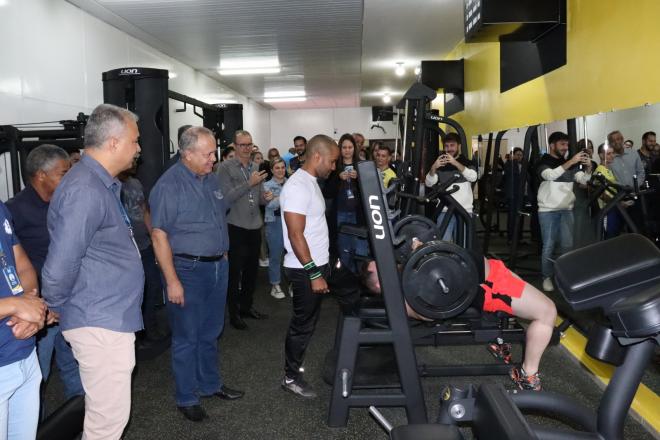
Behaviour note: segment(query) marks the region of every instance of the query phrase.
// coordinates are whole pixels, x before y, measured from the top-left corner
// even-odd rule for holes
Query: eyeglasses
[[[235,144],[236,147],[241,148],[252,148],[254,144],[252,143],[247,143],[245,144]]]

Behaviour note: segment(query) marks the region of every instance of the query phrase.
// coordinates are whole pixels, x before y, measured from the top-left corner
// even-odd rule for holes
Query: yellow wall
[[[462,124],[468,137],[487,132],[520,127],[606,111],[635,107],[660,100],[660,0],[567,0],[568,11],[567,34],[567,64],[543,76],[500,94],[499,73],[499,43],[460,43],[446,59],[465,59],[465,110],[452,116]]]

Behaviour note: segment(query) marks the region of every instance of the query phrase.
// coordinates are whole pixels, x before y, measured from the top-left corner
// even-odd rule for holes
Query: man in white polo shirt
[[[285,340],[285,376],[281,384],[284,389],[302,397],[312,398],[317,395],[303,379],[300,370],[308,343],[314,331],[319,314],[322,297],[329,292],[327,281],[330,272],[329,265],[329,238],[325,212],[325,202],[316,178],[326,178],[334,170],[339,151],[336,142],[328,136],[318,135],[308,140],[306,152],[306,159],[302,167],[290,177],[284,186],[280,196],[284,241],[286,252],[284,260],[285,273],[293,287],[293,314]]]

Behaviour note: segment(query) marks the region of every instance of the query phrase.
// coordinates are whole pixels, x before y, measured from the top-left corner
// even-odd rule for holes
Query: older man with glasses
[[[234,135],[234,143],[236,150],[236,158],[222,162],[218,167],[217,171],[224,196],[232,207],[227,217],[230,246],[229,251],[229,278],[227,302],[230,316],[230,324],[237,329],[244,330],[248,328],[243,318],[264,319],[268,317],[253,308],[253,297],[257,276],[261,236],[260,230],[264,222],[258,205],[266,203],[272,199],[272,193],[263,191],[261,184],[267,176],[267,171],[259,171],[257,165],[250,161],[253,144],[251,133],[239,129]]]

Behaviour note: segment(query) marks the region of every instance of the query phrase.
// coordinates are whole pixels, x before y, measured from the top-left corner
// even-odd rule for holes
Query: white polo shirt
[[[327,264],[329,260],[329,236],[325,213],[325,200],[315,177],[300,167],[286,182],[280,195],[280,211],[301,214],[306,216],[304,236],[310,251],[312,258],[317,266]],[[291,268],[302,268],[303,266],[294,253],[289,239],[284,214],[281,218],[283,230],[284,245],[287,252],[284,258],[284,267]]]

